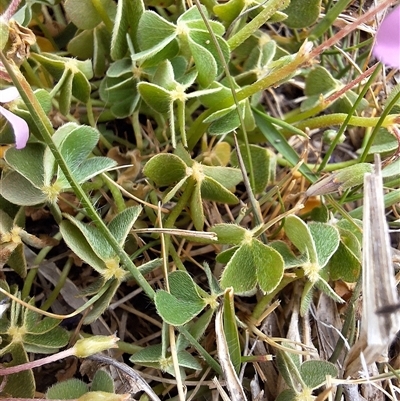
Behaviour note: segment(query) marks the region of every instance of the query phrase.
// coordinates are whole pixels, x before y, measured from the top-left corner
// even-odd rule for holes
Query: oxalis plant
[[[398,227],[400,192],[399,188],[400,92],[392,68],[399,69],[397,31],[400,8],[391,8],[395,1],[385,0],[376,7],[318,0],[257,1],[85,0],[17,1],[0,1],[0,140],[1,144],[0,215],[0,329],[1,343],[0,392],[4,398],[32,398],[40,392],[48,399],[128,399],[129,395],[143,390],[145,399],[191,399],[273,400],[356,399],[350,384],[398,377],[399,365],[380,365],[380,371],[360,365],[358,373],[346,378],[343,362],[357,335],[357,307],[363,271],[363,176],[377,173],[372,154],[381,154],[387,221],[394,228]],[[65,373],[48,382],[42,366],[57,362]],[[400,391],[395,380],[379,389],[394,400]],[[81,360],[68,369],[65,360],[71,356]],[[382,311],[376,313],[396,313],[397,303]],[[383,13],[391,11],[381,24]]]

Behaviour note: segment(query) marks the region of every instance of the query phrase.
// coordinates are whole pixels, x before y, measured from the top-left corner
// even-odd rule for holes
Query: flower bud
[[[102,336],[98,335],[100,336],[95,336],[87,338],[79,339],[74,346],[75,350],[74,355],[80,358],[84,358],[99,352],[113,348],[117,348],[116,342],[120,339],[114,335],[108,336]]]
[[[100,391],[90,391],[78,398],[78,401],[126,401],[130,399],[130,395],[128,394],[117,394]]]
[[[330,130],[326,130],[323,134],[323,142],[327,144],[331,144],[335,139],[337,135],[337,131],[332,129],[328,129]],[[339,138],[338,143],[342,143],[345,141],[346,137],[343,133]]]
[[[341,191],[363,183],[364,174],[373,172],[373,165],[368,163],[360,163],[353,166],[350,166],[337,171],[311,185],[306,192],[306,197],[329,194],[339,190]]]

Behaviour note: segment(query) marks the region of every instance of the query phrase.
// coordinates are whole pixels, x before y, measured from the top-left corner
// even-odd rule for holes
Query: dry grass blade
[[[96,354],[88,357],[89,359],[105,364],[111,365],[115,367],[125,374],[126,376],[130,378],[132,385],[134,384],[134,389],[133,387],[132,392],[136,392],[143,391],[147,394],[148,398],[153,401],[160,401],[160,399],[155,393],[146,381],[133,369],[127,365],[107,356],[100,354]]]
[[[388,346],[400,328],[400,312],[391,307],[399,303],[393,272],[391,249],[384,207],[382,180],[379,155],[375,155],[375,172],[366,174],[364,180],[363,258],[363,279],[362,283],[363,299],[363,312],[361,330],[359,338],[351,349],[345,363],[345,377],[357,375],[363,368],[382,359],[382,355],[387,351]]]

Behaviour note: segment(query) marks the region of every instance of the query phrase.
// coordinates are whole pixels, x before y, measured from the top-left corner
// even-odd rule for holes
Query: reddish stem
[[[324,51],[330,48],[344,37],[354,30],[361,24],[369,21],[378,13],[396,1],[394,0],[387,0],[380,3],[377,7],[372,7],[364,14],[358,18],[352,23],[339,30],[336,34],[311,51],[309,55],[309,59],[311,59],[322,53]]]
[[[7,9],[1,16],[5,21],[9,21],[15,13],[16,12],[21,1],[22,0],[12,0]]]
[[[0,367],[0,376],[3,376],[17,373],[35,368],[46,364],[60,360],[66,358],[70,356],[74,356],[76,351],[75,346],[66,350],[60,352],[41,359],[30,362],[23,364],[2,369]]]

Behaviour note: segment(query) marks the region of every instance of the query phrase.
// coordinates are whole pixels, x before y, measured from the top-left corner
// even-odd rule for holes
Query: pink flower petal
[[[25,147],[29,137],[29,129],[28,125],[25,120],[16,115],[0,106],[0,114],[4,116],[8,120],[12,126],[14,133],[16,145],[16,149],[21,149]]]
[[[15,100],[18,96],[19,98],[19,93],[16,87],[10,87],[3,90],[0,90],[0,102],[2,103],[6,103]]]
[[[373,53],[377,59],[386,65],[395,68],[400,69],[400,7],[397,7],[387,16],[385,18],[378,29],[376,36],[376,41],[373,49]]]

